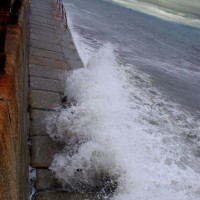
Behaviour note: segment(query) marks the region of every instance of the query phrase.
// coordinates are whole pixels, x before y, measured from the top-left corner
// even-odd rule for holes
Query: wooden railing
[[[5,45],[7,26],[9,24],[16,25],[18,21],[18,17],[20,13],[20,9],[22,4],[22,0],[0,0],[0,73],[4,72],[5,63],[6,61]]]

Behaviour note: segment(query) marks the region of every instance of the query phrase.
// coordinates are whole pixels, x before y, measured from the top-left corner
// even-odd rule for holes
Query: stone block
[[[47,30],[48,31],[49,30],[55,32],[56,31],[56,27],[54,26],[49,26],[41,24],[35,23],[30,23],[30,28],[33,29],[31,28],[36,28],[40,30]],[[45,14],[44,12],[43,14]]]
[[[96,193],[96,195],[91,193],[75,193],[59,192],[43,192],[45,193],[40,193],[36,194],[35,198],[33,199],[36,200],[100,200],[104,198],[100,198]]]
[[[47,23],[47,19],[46,16],[32,15],[31,14],[29,18],[31,23],[32,19],[34,22],[34,20],[42,23]],[[41,5],[44,10],[45,7]],[[48,11],[48,8],[47,9]]]
[[[67,65],[66,62],[58,60],[47,58],[42,57],[38,56],[35,56],[31,55],[29,61],[30,64],[40,65],[45,66],[57,68],[62,69],[67,69]]]
[[[34,136],[32,137],[31,156],[31,166],[34,168],[47,168],[50,166],[56,153],[59,153],[64,147],[64,143],[52,140],[50,137],[46,136]]]
[[[51,51],[58,52],[62,52],[61,47],[60,45],[54,44],[47,42],[45,42],[41,43],[41,42],[37,40],[33,40],[33,38],[30,42],[30,46],[37,48]]]
[[[62,53],[53,51],[50,51],[42,49],[35,48],[31,47],[30,50],[30,55],[38,56],[46,58],[49,58],[57,60],[65,61],[65,60]],[[49,41],[51,41],[50,39]]]
[[[46,22],[42,22],[45,20],[41,19],[43,20],[36,19],[32,19],[31,18],[30,23],[34,22],[33,23],[41,24],[45,25],[44,24],[48,26],[55,26],[59,24],[57,23],[61,23],[56,20],[47,20]],[[46,10],[47,12],[49,11],[47,10]]]
[[[50,91],[63,94],[64,92],[64,84],[63,82],[59,80],[55,80],[41,77],[30,77],[30,85],[31,89],[41,90]]]
[[[34,9],[40,9],[44,11],[49,11],[50,13],[51,9],[51,6],[49,4],[50,4],[52,3],[48,1],[48,4],[47,5],[47,1],[45,5],[44,3],[45,1],[41,2],[41,4],[38,3],[40,2],[35,1],[31,1],[30,6],[32,11],[32,7]]]
[[[49,169],[37,169],[36,176],[36,183],[35,185],[37,190],[41,191],[44,190],[51,190],[60,189],[62,188],[62,184]]]
[[[48,16],[44,16],[43,14],[43,16],[39,15],[30,15],[30,21],[36,21],[42,24],[46,24],[55,25],[60,23],[61,22],[61,18],[58,20],[52,17],[50,19]],[[43,5],[42,8],[44,8]],[[48,8],[47,9],[48,11]]]
[[[30,36],[31,39],[40,40],[38,41],[44,42],[42,41],[47,42],[51,41],[51,43],[55,44],[59,44],[59,40],[56,38],[52,36],[51,37],[47,37],[45,34],[41,34],[31,33]]]
[[[49,6],[47,7],[44,6],[44,7],[40,5],[37,3],[31,3],[30,6],[31,14],[33,10],[34,11],[37,11],[37,13],[42,13],[49,14],[51,12],[51,8]]]
[[[66,70],[60,69],[44,66],[30,64],[29,67],[29,74],[32,76],[42,77],[52,79],[63,81],[66,75]]]
[[[62,18],[62,16],[60,12],[57,12],[53,14],[51,13],[44,13],[37,10],[33,8],[31,11],[31,15],[35,15],[48,18],[48,19],[52,19],[61,20]]]
[[[56,32],[56,28],[54,27],[47,27],[37,24],[31,23],[30,26],[30,31],[34,30],[32,29],[39,30],[43,30],[43,31],[55,33]]]
[[[51,111],[48,111],[36,109],[32,109],[31,114],[30,132],[30,135],[33,136],[42,136],[47,135],[46,122],[46,118],[47,120],[48,116],[52,116],[55,112]]]
[[[55,30],[54,32],[50,31],[43,30],[32,28],[31,33],[32,33],[39,36],[42,35],[47,37],[51,37],[51,38],[56,36],[56,34],[57,34]],[[50,40],[49,42],[51,42]]]
[[[57,16],[58,15],[59,17],[60,12],[59,11],[55,11],[55,10],[52,12],[47,9],[45,10],[40,8],[34,7],[32,7],[31,10],[31,14],[33,15],[44,16],[42,17],[47,16],[51,16],[51,17],[55,15]],[[32,23],[35,21],[33,20],[30,22]]]
[[[31,108],[35,108],[47,110],[56,110],[60,105],[60,94],[58,93],[44,91],[36,90],[31,90],[30,95],[30,102]]]

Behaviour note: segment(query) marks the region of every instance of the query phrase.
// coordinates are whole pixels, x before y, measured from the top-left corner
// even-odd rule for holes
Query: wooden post
[[[6,32],[8,23],[9,23],[9,16],[10,10],[11,0],[0,0],[0,72],[4,72],[4,69],[6,60],[5,47]]]

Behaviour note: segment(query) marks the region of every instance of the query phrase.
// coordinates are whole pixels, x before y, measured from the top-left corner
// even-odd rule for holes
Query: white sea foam
[[[84,180],[80,181],[91,183],[90,179],[91,173],[97,174],[101,172],[105,172],[114,175],[125,173],[123,166],[125,164],[126,166],[130,165],[131,161],[127,160],[126,157],[119,155],[122,150],[128,153],[127,139],[130,129],[129,125],[131,121],[129,105],[129,93],[122,76],[117,69],[117,67],[111,45],[105,45],[102,49],[97,52],[87,65],[87,67],[74,71],[67,79],[66,87],[66,94],[71,101],[75,101],[76,104],[67,109],[62,111],[57,121],[58,134],[56,136],[63,140],[67,139],[66,143],[68,143],[69,135],[76,138],[83,143],[79,148],[78,152],[71,157],[64,152],[56,157],[52,166],[52,168],[60,178],[64,178],[66,182],[71,181],[79,168],[84,171]],[[66,176],[63,176],[63,171]]]
[[[78,48],[79,53],[84,62],[85,67],[74,71],[66,77],[66,95],[73,104],[60,112],[54,121],[57,131],[50,129],[49,133],[52,137],[65,141],[66,145],[65,149],[60,153],[56,155],[52,164],[51,168],[59,179],[70,185],[74,190],[78,189],[78,184],[81,183],[87,185],[99,185],[98,179],[103,174],[107,174],[118,183],[115,193],[112,199],[119,200],[196,200],[200,198],[200,129],[199,120],[193,117],[179,106],[172,102],[170,98],[165,96],[152,86],[150,77],[136,70],[134,66],[125,66],[121,64],[114,52],[115,47],[110,44],[104,44],[96,53],[89,42],[78,35],[74,28],[69,14],[70,29],[75,43]]]
[[[200,173],[199,158],[194,154],[199,152],[198,142],[199,126],[198,121],[182,111],[178,111],[179,107],[165,97],[152,87],[149,77],[138,72],[130,66],[123,67],[118,64],[113,52],[113,48],[110,44],[106,44],[97,52],[94,55],[85,67],[74,71],[67,77],[66,88],[66,96],[75,103],[70,107],[61,111],[57,119],[57,133],[53,132],[51,134],[55,137],[65,141],[66,145],[66,149],[61,153],[55,156],[51,169],[55,172],[57,177],[76,189],[77,182],[89,185],[96,185],[97,177],[104,173],[106,173],[118,181],[118,186],[113,199],[134,200],[155,199],[153,200],[190,199],[199,199],[200,178],[199,171]],[[192,149],[189,145],[193,145]]]

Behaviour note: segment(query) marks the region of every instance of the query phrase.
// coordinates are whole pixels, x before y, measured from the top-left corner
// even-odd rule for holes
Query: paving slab
[[[56,33],[55,29],[54,32],[49,31],[45,30],[40,30],[33,28],[32,29],[31,33],[32,33],[39,36],[42,35],[46,36],[47,37],[52,37],[50,38],[55,37]]]
[[[43,192],[45,193],[40,193],[35,196],[34,200],[101,200],[103,199],[94,194],[90,193],[86,194],[76,193],[57,192]]]
[[[30,104],[32,109],[34,108],[48,110],[57,110],[58,107],[60,107],[61,97],[61,95],[59,93],[43,91],[39,90],[31,90],[30,93]]]
[[[32,8],[34,5],[34,8],[38,8],[42,9],[43,7],[40,6],[43,5],[44,7],[44,9],[50,9],[51,8],[52,9],[51,5],[52,7],[52,1],[51,3],[45,0],[44,1],[40,2],[42,1],[39,2],[36,0],[32,0],[31,4]],[[41,2],[41,4],[39,3]]]
[[[62,53],[58,52],[52,51],[41,49],[36,48],[32,47],[30,49],[30,55],[39,56],[46,58],[48,58],[58,60],[65,62],[65,60]]]
[[[44,0],[42,3],[41,1],[39,2],[36,0],[32,0],[31,3],[31,7],[34,6],[34,8],[38,8],[36,7],[40,8],[49,9],[52,7],[47,3],[49,2]],[[41,5],[43,6],[45,7],[41,7]]]
[[[54,92],[64,94],[64,86],[63,82],[59,80],[55,80],[46,78],[38,77],[30,77],[30,88],[36,90],[41,90]]]
[[[30,33],[33,29],[40,30],[41,30],[53,33],[57,32],[56,31],[56,27],[51,28],[53,27],[46,27],[39,24],[40,25],[31,23],[30,26]]]
[[[55,155],[56,154],[60,152],[64,147],[64,143],[52,140],[50,137],[46,136],[33,136],[32,139],[31,158],[31,167],[36,168],[46,168],[50,167],[51,164]]]
[[[36,109],[32,109],[31,114],[30,131],[30,136],[47,136],[47,123],[48,117],[53,116],[55,115],[55,111],[49,111]]]
[[[29,66],[29,72],[30,76],[33,76],[47,78],[57,80],[64,81],[66,74],[66,70],[60,69],[49,67],[39,65],[35,65],[31,64]]]
[[[54,44],[59,44],[59,40],[56,38],[52,36],[50,37],[45,34],[38,34],[31,32],[30,34],[30,38],[36,40],[38,40],[42,42],[44,41],[45,42],[50,42]]]
[[[51,170],[47,169],[37,169],[36,174],[36,181],[35,186],[38,191],[46,190],[50,190],[61,189],[63,184],[58,180],[52,172]]]
[[[32,22],[40,24],[44,24],[50,26],[54,26],[58,25],[58,21],[57,23],[58,20],[54,20],[48,19],[50,20],[46,19],[48,20],[40,19],[30,19],[30,24]]]
[[[40,41],[32,39],[30,42],[30,46],[33,47],[46,50],[53,51],[61,53],[62,52],[61,47],[61,46],[57,44],[53,44],[48,42],[45,42],[41,43]]]
[[[67,65],[66,62],[58,60],[47,58],[42,57],[38,56],[35,56],[31,55],[29,59],[29,63],[32,64],[45,66],[50,67],[62,69],[67,69]]]
[[[36,22],[32,21],[31,23],[30,21],[30,26],[31,28],[34,24],[34,26],[39,26],[50,29],[56,29],[56,26],[49,25],[47,24],[43,24]]]
[[[57,17],[61,15],[61,13],[57,10],[53,10],[49,11],[48,9],[44,10],[43,10],[40,8],[35,8],[32,6],[30,10],[31,10],[31,14],[34,15],[32,14],[37,15],[48,16],[52,15],[50,16],[55,17],[53,16]]]
[[[36,10],[40,12],[46,13],[50,13],[51,9],[50,7],[46,7],[46,8],[41,6],[41,5],[33,3],[31,3],[30,6],[31,11],[34,10]]]
[[[83,66],[75,47],[73,41],[70,31],[64,27],[62,20],[61,11],[58,10],[58,5],[56,4],[56,0],[31,0],[30,13],[30,53],[29,64],[30,86],[30,109],[31,107],[30,115],[30,138],[31,144],[30,148],[31,156],[31,166],[36,169],[36,180],[35,184],[36,190],[35,196],[31,199],[40,200],[81,200],[85,199],[90,200],[100,199],[93,193],[81,194],[61,192],[61,191],[66,190],[49,169],[55,155],[56,154],[61,152],[65,146],[63,142],[53,141],[47,134],[47,121],[49,116],[53,117],[57,115],[61,106],[65,85],[65,77],[68,70],[72,68]]]
[[[49,18],[45,16],[34,15],[30,15],[29,19],[31,20],[29,21],[37,21],[43,23],[49,24],[56,25],[59,23],[60,23],[60,22],[62,18],[58,19],[53,18]]]
[[[49,13],[44,13],[35,9],[34,8],[33,6],[31,10],[31,15],[37,15],[35,16],[45,17],[50,19],[54,19],[61,20],[62,17],[61,12],[58,11],[53,14],[48,12]]]
[[[37,21],[43,23],[47,23],[47,19],[49,19],[45,17],[47,16],[30,15],[29,20],[30,18],[30,23],[33,19],[33,21]],[[42,8],[42,5],[41,6]],[[52,20],[53,22],[53,19]]]

